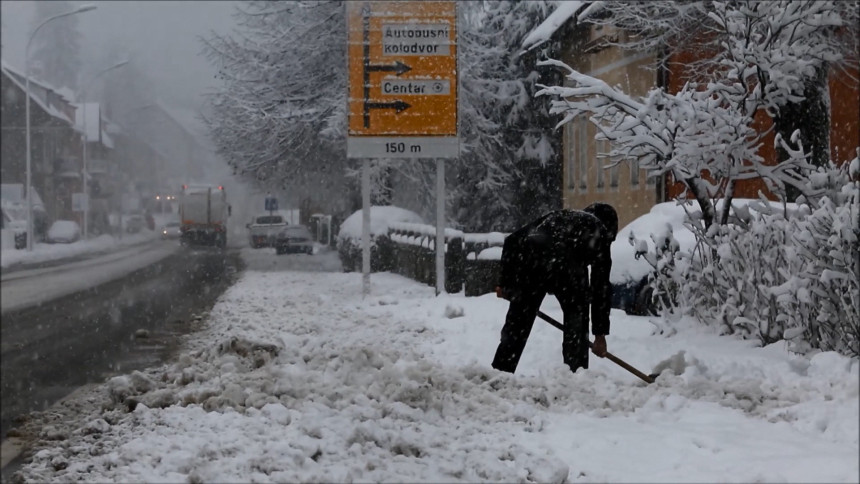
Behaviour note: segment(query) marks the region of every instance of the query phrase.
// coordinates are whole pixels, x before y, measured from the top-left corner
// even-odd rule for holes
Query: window
[[[576,189],[576,166],[577,162],[575,146],[575,135],[576,131],[575,127],[575,123],[566,123],[564,130],[567,162],[566,166],[567,170],[567,188],[572,189]]]
[[[266,224],[279,224],[284,222],[283,217],[276,215],[271,216],[263,216],[257,217],[256,223],[261,225]]]
[[[618,163],[613,163],[613,160],[609,156],[611,149],[611,143],[607,140],[603,140],[600,142],[601,148],[601,152],[605,155],[604,159],[611,167],[609,170],[610,183],[610,188],[617,189],[619,185],[619,171],[620,171]]]
[[[587,132],[587,119],[583,116],[579,116],[575,122],[578,126],[577,147],[579,166],[579,183],[581,191],[587,191],[588,185],[588,181]]]
[[[654,176],[646,174],[646,185],[649,186],[654,186],[657,184],[658,180],[658,176]]]
[[[640,171],[638,159],[634,159],[629,161],[630,171],[630,186],[634,188],[638,187],[640,184],[639,179],[640,175]]]
[[[602,191],[605,187],[605,181],[606,173],[605,166],[608,165],[604,162],[605,158],[601,156],[602,152],[603,141],[600,141],[595,144],[598,152],[594,158],[595,160],[597,181],[596,182],[596,187],[598,191]]]

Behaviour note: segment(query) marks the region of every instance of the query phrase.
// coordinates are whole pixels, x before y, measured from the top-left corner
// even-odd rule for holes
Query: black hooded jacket
[[[612,290],[609,279],[612,262],[610,248],[618,226],[608,229],[593,213],[571,210],[557,210],[548,213],[515,231],[505,239],[501,261],[501,271],[499,285],[507,296],[514,298],[519,294],[529,291],[572,295],[591,299],[591,312],[592,335],[609,335],[609,316]],[[588,266],[591,266],[590,285],[588,277]]]

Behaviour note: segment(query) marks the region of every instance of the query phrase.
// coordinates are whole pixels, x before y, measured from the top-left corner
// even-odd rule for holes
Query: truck
[[[227,220],[231,212],[231,208],[227,201],[226,191],[222,185],[183,185],[181,190],[179,211],[180,219],[180,240],[183,245],[207,245],[225,248],[227,240]]]

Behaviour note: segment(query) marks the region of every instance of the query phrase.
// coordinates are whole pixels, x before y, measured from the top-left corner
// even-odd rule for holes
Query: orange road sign
[[[406,150],[419,148],[421,137],[457,137],[457,61],[456,2],[451,1],[347,1],[349,85],[349,112],[348,137],[379,137],[380,146],[397,141],[399,136],[410,137],[418,143],[405,143]]]

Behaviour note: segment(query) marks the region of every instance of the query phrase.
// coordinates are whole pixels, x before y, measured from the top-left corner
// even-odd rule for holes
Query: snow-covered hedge
[[[664,309],[693,315],[707,324],[719,325],[726,332],[759,339],[764,345],[786,338],[795,351],[832,350],[852,356],[860,356],[860,251],[858,244],[858,218],[860,214],[858,183],[849,181],[845,171],[830,170],[822,176],[811,176],[810,183],[820,185],[825,195],[819,200],[798,206],[794,211],[781,210],[765,202],[756,209],[736,211],[736,224],[714,225],[706,232],[694,224],[689,225],[697,234],[698,246],[691,252],[674,251],[670,239],[649,256],[657,268],[651,284]]]

